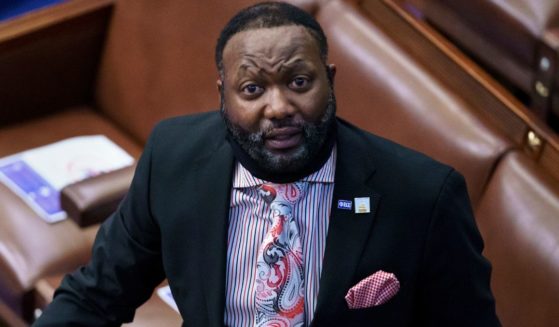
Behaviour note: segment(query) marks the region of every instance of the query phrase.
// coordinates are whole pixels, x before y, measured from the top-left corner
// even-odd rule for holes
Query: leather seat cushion
[[[467,103],[439,81],[426,68],[419,65],[406,51],[402,49],[354,8],[343,1],[330,1],[322,7],[318,14],[318,19],[328,35],[331,53],[329,61],[338,66],[335,84],[339,115],[365,129],[427,154],[454,167],[464,175],[468,183],[469,193],[473,204],[477,202],[498,158],[512,146],[509,140],[478,115]]]
[[[504,326],[522,326],[541,327],[555,325],[559,319],[559,311],[556,306],[559,301],[559,182],[548,175],[524,154],[515,152],[508,155],[498,167],[477,210],[477,221],[486,245],[485,254],[493,264],[492,287],[496,298],[497,312]]]
[[[40,277],[49,274],[67,272],[88,261],[91,247],[98,226],[81,229],[71,220],[66,220],[53,224],[46,223],[19,198],[2,184],[0,184],[0,281],[4,282],[3,288],[8,288],[13,295],[29,290]],[[93,134],[104,134],[136,158],[140,153],[141,147],[131,140],[108,121],[89,108],[76,108],[44,118],[22,124],[0,129],[0,157],[74,136]]]

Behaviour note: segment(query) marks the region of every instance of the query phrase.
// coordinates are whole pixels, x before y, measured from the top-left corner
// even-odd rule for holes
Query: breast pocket
[[[411,326],[410,320],[412,315],[409,308],[405,303],[403,295],[399,293],[387,302],[380,305],[367,308],[357,309],[348,309],[347,314],[347,324],[345,321],[343,326],[363,326],[380,327],[384,326],[397,327]]]

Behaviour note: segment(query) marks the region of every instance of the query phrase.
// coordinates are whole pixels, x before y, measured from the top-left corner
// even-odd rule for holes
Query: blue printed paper
[[[135,161],[132,157],[103,135],[75,137],[37,148],[28,150],[5,158],[0,158],[0,182],[2,182],[29,205],[37,214],[50,223],[56,222],[66,218],[66,214],[60,207],[60,192],[66,186],[76,182],[131,165]]]
[[[4,180],[8,186],[25,200],[30,205],[50,222],[58,221],[65,218],[65,214],[60,205],[60,192],[53,187],[26,163],[20,159],[0,166],[0,172],[4,175]]]

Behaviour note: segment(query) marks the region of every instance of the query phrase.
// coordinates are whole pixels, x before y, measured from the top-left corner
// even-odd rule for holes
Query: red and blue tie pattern
[[[293,206],[306,193],[307,183],[300,182],[287,184],[265,184],[260,187],[259,192],[262,197],[271,208],[273,221],[272,226],[266,235],[258,252],[256,281],[255,286],[256,320],[255,326],[272,326],[276,327],[303,326],[305,319],[304,308],[305,280],[301,241],[296,221],[293,215]]]

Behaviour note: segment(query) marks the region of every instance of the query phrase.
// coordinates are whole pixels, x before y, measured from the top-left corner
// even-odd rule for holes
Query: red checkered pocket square
[[[364,279],[350,289],[345,297],[347,303],[350,309],[358,309],[367,308],[380,305],[386,302],[396,295],[400,288],[400,283],[394,274],[380,270]]]

